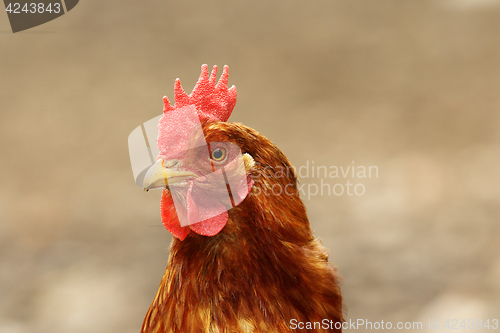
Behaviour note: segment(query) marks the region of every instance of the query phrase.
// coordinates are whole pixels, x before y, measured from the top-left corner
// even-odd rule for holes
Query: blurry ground
[[[116,1],[82,2],[66,16],[26,32],[11,34],[6,15],[0,14],[0,331],[5,333],[48,332],[138,332],[165,268],[170,237],[159,221],[159,193],[144,193],[134,184],[128,156],[127,136],[137,125],[161,113],[163,95],[173,96],[173,81],[178,76],[189,91],[197,79],[201,63],[231,65],[230,83],[238,86],[238,102],[231,119],[253,127],[273,140],[297,166],[309,164],[328,166],[378,166],[378,178],[322,179],[329,184],[362,183],[367,191],[361,196],[315,195],[305,199],[313,229],[331,251],[331,258],[345,279],[343,289],[350,319],[397,321],[498,318],[500,313],[500,93],[500,0],[263,1],[244,2],[143,2]],[[321,178],[303,177],[302,184],[320,184]]]

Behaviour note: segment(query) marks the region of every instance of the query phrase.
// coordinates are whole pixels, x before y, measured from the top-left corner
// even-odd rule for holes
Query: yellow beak
[[[198,177],[195,173],[189,171],[173,169],[164,167],[164,161],[160,158],[155,164],[150,167],[145,176],[143,183],[144,190],[146,190],[165,187],[176,183],[180,183],[184,181],[189,178]]]

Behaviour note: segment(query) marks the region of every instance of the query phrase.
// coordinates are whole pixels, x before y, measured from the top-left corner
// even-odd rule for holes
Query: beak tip
[[[164,160],[160,159],[150,167],[145,176],[143,183],[143,188],[146,192],[153,188],[165,186],[166,184],[166,178],[164,174],[163,161]]]

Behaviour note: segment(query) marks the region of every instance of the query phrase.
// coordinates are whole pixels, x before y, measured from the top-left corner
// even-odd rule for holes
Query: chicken
[[[207,65],[203,65],[200,77],[191,95],[185,93],[178,79],[175,84],[175,105],[171,106],[168,98],[164,97],[164,113],[159,122],[158,147],[160,151],[156,164],[149,169],[144,179],[144,189],[162,188],[161,211],[162,223],[173,235],[167,267],[155,297],[145,317],[141,332],[147,333],[234,332],[340,332],[343,321],[342,300],[337,269],[329,263],[327,251],[313,235],[303,203],[299,197],[296,172],[284,154],[265,137],[252,129],[240,124],[226,122],[236,102],[236,87],[227,88],[228,70],[227,65],[216,85],[217,66],[209,76]]]

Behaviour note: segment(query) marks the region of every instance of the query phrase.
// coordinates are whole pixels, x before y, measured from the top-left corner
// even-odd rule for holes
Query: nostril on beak
[[[172,168],[176,166],[180,163],[180,160],[176,159],[171,159],[173,160],[164,161],[163,167],[164,166],[166,168]]]

